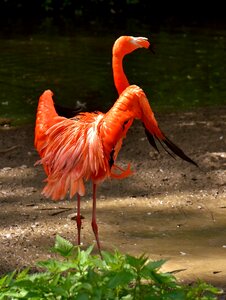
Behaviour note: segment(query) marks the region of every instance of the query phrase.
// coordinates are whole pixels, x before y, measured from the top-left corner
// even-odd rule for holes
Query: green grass
[[[150,261],[147,256],[143,255],[137,257],[122,254],[117,251],[115,253],[103,252],[103,259],[97,256],[91,254],[92,248],[91,246],[86,251],[74,246],[68,241],[57,235],[53,251],[61,257],[58,259],[51,259],[40,262],[36,265],[40,268],[40,272],[30,274],[28,268],[20,272],[15,271],[0,278],[0,300],[17,299],[34,299],[38,300],[45,299],[65,299],[86,300],[90,299],[97,300],[119,299],[130,300],[155,300],[168,299],[181,300],[186,299],[195,300],[199,300],[217,299],[217,295],[221,294],[220,290],[204,282],[197,282],[191,285],[180,284],[173,275],[169,273],[164,273],[159,270],[165,262],[164,260]]]

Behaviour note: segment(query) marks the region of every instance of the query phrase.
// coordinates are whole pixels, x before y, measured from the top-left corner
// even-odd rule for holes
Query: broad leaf
[[[58,235],[57,234],[55,244],[52,250],[58,253],[64,257],[68,257],[71,256],[74,249],[75,248],[72,243]]]

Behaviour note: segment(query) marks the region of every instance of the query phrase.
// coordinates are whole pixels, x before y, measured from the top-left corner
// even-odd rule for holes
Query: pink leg
[[[92,219],[92,228],[94,233],[98,248],[101,258],[102,257],[100,244],[99,240],[98,231],[98,227],[96,221],[96,184],[93,184],[93,202]]]
[[[78,242],[78,245],[80,245],[80,236],[82,221],[81,222],[80,207],[80,196],[81,195],[77,194],[77,214],[76,218],[77,226],[78,240],[77,238]]]

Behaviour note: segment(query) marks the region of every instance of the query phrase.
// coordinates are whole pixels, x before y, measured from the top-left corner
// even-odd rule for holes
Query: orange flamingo
[[[130,53],[139,48],[143,48],[150,49],[154,53],[153,49],[146,37],[120,36],[115,42],[113,46],[112,53],[112,59],[113,75],[115,86],[117,90],[119,95],[125,88],[129,86],[129,83],[124,72],[123,67],[123,60],[124,56]],[[56,110],[59,115],[66,117],[74,117],[78,113],[82,111],[79,106],[76,108],[72,109],[55,103],[54,105]]]
[[[122,36],[116,40],[113,46],[112,55],[112,61],[113,75],[115,86],[117,90],[119,95],[129,86],[129,83],[123,69],[123,60],[124,56],[130,53],[139,48],[144,48],[148,49],[149,47],[151,50],[150,44],[147,38],[145,37],[136,37],[126,36]]]
[[[120,62],[118,59],[118,72],[122,71],[120,76],[125,80],[117,80],[117,68],[114,69],[114,80],[120,96],[111,109],[105,114],[100,112],[90,113],[81,113],[70,119],[58,116],[55,110],[52,98],[53,93],[49,90],[46,91],[41,95],[38,106],[35,131],[35,146],[41,157],[40,164],[42,164],[47,175],[46,184],[42,193],[47,197],[57,200],[63,199],[69,191],[70,199],[77,193],[77,215],[76,219],[78,234],[78,244],[80,244],[81,221],[80,208],[80,197],[85,194],[85,190],[84,181],[92,180],[93,186],[93,196],[92,227],[100,254],[101,254],[96,217],[96,186],[108,178],[124,178],[132,174],[129,164],[126,170],[124,170],[115,164],[116,159],[125,137],[128,130],[132,124],[134,119],[140,119],[143,123],[147,137],[151,145],[157,150],[155,138],[163,145],[163,143],[173,152],[183,159],[195,165],[197,164],[191,159],[179,148],[169,140],[159,128],[146,96],[142,89],[135,85],[129,85],[127,80],[123,73],[123,69],[120,70]],[[135,51],[134,45],[134,41],[130,39],[126,42],[133,44],[126,47]]]

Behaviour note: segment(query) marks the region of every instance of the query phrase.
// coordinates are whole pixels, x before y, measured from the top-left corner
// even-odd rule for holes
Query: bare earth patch
[[[221,108],[201,109],[185,113],[161,114],[157,116],[160,126],[167,136],[199,164],[199,169],[179,159],[173,160],[163,149],[159,155],[149,145],[142,126],[139,122],[135,122],[128,134],[118,159],[118,165],[125,166],[130,161],[135,172],[133,176],[121,181],[112,180],[104,183],[98,188],[98,205],[97,210],[100,238],[103,250],[118,250],[132,254],[148,253],[151,259],[165,258],[169,259],[164,268],[168,271],[181,270],[176,276],[182,280],[190,281],[200,278],[221,286],[225,286],[226,280],[226,106]],[[18,128],[2,127],[0,131],[0,201],[1,205],[0,218],[0,273],[31,265],[36,261],[51,257],[50,248],[54,243],[56,233],[76,244],[76,223],[72,217],[76,210],[76,200],[68,200],[57,202],[42,197],[41,192],[45,175],[41,167],[33,167],[38,157],[33,145],[33,126]],[[82,244],[86,247],[95,241],[90,224],[92,204],[90,184],[87,184],[87,193],[82,202],[83,227],[82,232]]]

